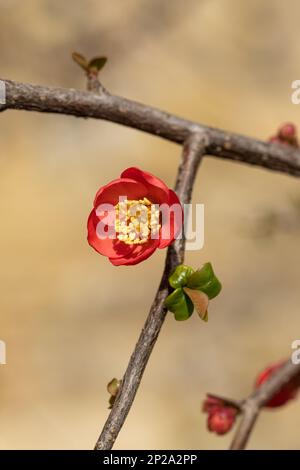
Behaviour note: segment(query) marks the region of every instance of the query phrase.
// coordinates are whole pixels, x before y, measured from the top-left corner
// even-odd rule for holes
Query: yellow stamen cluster
[[[158,232],[160,228],[159,219],[159,211],[156,206],[151,203],[145,196],[143,199],[137,200],[125,200],[118,203],[115,207],[115,229],[117,233],[117,238],[127,244],[144,244],[151,238],[155,238],[158,236]]]

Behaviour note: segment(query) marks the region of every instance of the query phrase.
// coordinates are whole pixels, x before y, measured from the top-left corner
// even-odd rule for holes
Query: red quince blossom
[[[214,432],[219,435],[223,435],[230,431],[235,422],[236,416],[236,410],[232,408],[228,407],[224,407],[222,408],[218,408],[208,415],[207,424],[208,429],[210,432]]]
[[[214,432],[219,435],[223,435],[230,431],[234,424],[238,413],[237,409],[225,404],[224,401],[218,398],[207,395],[207,396],[203,403],[202,407],[202,411],[208,414],[207,421],[207,427],[210,432]]]
[[[163,181],[151,174],[134,167],[131,167],[122,172],[120,178],[114,180],[99,189],[94,200],[94,207],[88,219],[88,242],[98,253],[109,258],[110,262],[115,266],[124,265],[134,265],[139,263],[151,256],[157,248],[165,248],[181,235],[183,223],[183,211],[176,193],[165,185]]]
[[[263,406],[270,408],[280,407],[297,396],[299,385],[293,381],[288,383]],[[258,376],[255,383],[255,388],[257,388],[270,378],[269,377],[285,363],[285,360],[280,362],[272,365],[263,370]]]

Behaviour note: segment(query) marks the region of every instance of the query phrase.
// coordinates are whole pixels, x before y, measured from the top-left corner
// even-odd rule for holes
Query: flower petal
[[[116,238],[109,238],[109,237],[102,239],[98,237],[97,230],[97,226],[100,221],[99,216],[98,218],[94,209],[88,218],[88,222],[87,226],[88,230],[88,242],[92,248],[102,255],[115,258],[127,256],[133,251],[132,245],[128,245],[120,241]]]
[[[169,194],[169,189],[164,182],[150,173],[141,170],[135,167],[130,167],[122,172],[121,178],[129,178],[138,182],[142,184],[148,188],[146,196],[150,199],[153,204],[159,204],[168,202]]]
[[[129,254],[122,257],[110,257],[109,259],[112,264],[116,266],[123,265],[133,265],[137,264],[151,256],[158,247],[159,240],[154,240],[150,239],[148,242],[142,245],[135,245],[135,249]]]
[[[109,203],[115,206],[119,201],[119,196],[126,196],[128,200],[137,199],[143,198],[147,192],[147,188],[142,183],[130,178],[119,178],[114,180],[108,184],[102,187],[97,193],[94,202],[94,207],[96,207],[103,203]]]

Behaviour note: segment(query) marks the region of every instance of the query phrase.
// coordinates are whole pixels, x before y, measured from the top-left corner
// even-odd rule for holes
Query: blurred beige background
[[[106,384],[114,376],[121,377],[147,313],[161,274],[165,252],[157,253],[144,263],[135,267],[116,268],[90,248],[86,241],[86,222],[97,188],[119,175],[125,167],[136,165],[173,184],[180,153],[179,147],[151,136],[110,123],[26,112],[8,111],[0,114],[0,254],[1,258],[0,337],[7,345],[7,365],[0,367],[0,449],[75,449],[92,448],[108,413]],[[70,58],[73,49],[90,56],[100,54],[108,55],[109,61],[102,73],[102,82],[111,92],[144,102],[203,123],[265,139],[285,120],[300,124],[300,108],[291,103],[291,81],[300,78],[299,1],[239,0],[68,0],[0,0],[1,78],[46,85],[85,88],[84,76]],[[197,449],[227,448],[232,436],[218,437],[206,431],[206,418],[199,410],[206,391],[239,398],[251,392],[255,375],[266,365],[290,355],[292,340],[299,338],[300,273],[299,228],[278,230],[273,236],[262,238],[253,235],[257,220],[266,212],[289,213],[292,199],[300,196],[299,181],[287,176],[207,157],[201,167],[194,193],[194,202],[205,203],[205,248],[198,252],[188,252],[186,261],[196,267],[210,260],[223,283],[223,293],[211,304],[209,324],[203,324],[195,314],[188,322],[177,322],[169,315],[147,369],[134,406],[116,444],[115,449]],[[262,413],[248,448],[300,449],[300,401],[277,411]]]

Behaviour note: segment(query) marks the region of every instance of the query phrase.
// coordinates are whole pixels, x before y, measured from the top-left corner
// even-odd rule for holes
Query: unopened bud
[[[236,414],[236,410],[228,407],[222,408],[217,408],[210,413],[208,417],[207,424],[208,429],[210,432],[214,432],[219,435],[223,435],[230,431],[232,427],[235,422]]]
[[[274,143],[276,143],[288,145],[298,148],[299,146],[297,136],[297,129],[295,125],[292,123],[289,122],[282,124],[279,128],[276,135],[274,135],[269,138],[269,142]]]
[[[292,123],[286,123],[282,125],[281,125],[278,131],[278,136],[282,139],[290,139],[296,137],[297,129],[296,131],[296,126]]]
[[[110,395],[111,395],[109,401],[109,408],[112,408],[119,390],[120,389],[121,381],[115,378],[113,378],[107,385],[107,390]]]

